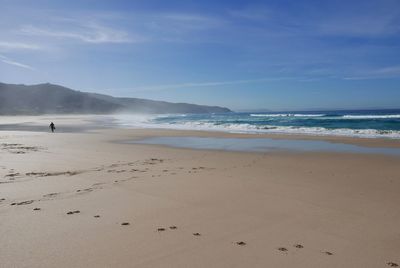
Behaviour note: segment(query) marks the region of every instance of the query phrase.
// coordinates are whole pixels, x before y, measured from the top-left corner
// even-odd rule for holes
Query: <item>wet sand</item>
[[[183,136],[252,137],[247,135],[235,134],[157,130],[95,129],[82,133],[76,128],[69,133],[55,133],[23,131],[0,131],[0,267],[396,267],[400,262],[400,158],[374,154],[274,152],[255,153],[184,149],[153,145],[126,144],[121,141],[157,136]],[[389,140],[351,139],[350,143],[371,146],[399,147],[399,141]],[[86,124],[73,118],[63,121],[59,125],[81,126],[85,129]],[[29,124],[43,125],[47,119],[42,117],[40,122],[34,117]],[[347,138],[335,140],[349,142]]]

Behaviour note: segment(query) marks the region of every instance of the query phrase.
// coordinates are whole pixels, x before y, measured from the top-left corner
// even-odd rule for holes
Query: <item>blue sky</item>
[[[227,106],[233,109],[264,109],[278,110],[388,108],[400,108],[400,0],[328,1],[218,1],[214,0],[190,1],[115,0],[49,1],[37,0],[33,1],[0,0],[0,82],[32,84],[48,82],[59,84],[75,89],[114,95]]]

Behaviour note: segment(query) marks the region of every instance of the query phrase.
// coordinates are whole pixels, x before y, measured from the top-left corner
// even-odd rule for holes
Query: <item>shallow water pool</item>
[[[315,140],[300,140],[282,139],[260,138],[226,138],[204,137],[153,137],[140,140],[131,141],[128,143],[162,145],[181,148],[203,149],[212,150],[242,151],[247,152],[263,152],[284,151],[307,152],[327,152],[350,153],[375,154],[379,154],[396,156],[400,156],[400,148],[368,147],[342,143],[335,143],[327,141]]]

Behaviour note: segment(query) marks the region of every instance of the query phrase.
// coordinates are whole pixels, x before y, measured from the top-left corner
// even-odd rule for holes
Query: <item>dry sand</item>
[[[0,131],[0,267],[308,267],[395,267],[400,261],[400,157],[329,153],[247,153],[181,149],[149,145],[120,144],[112,141],[159,135],[192,135],[192,132],[105,129],[84,133],[57,133],[10,131]],[[359,140],[353,138],[350,142],[375,145],[398,146],[399,141]],[[236,136],[222,133],[203,133],[198,135]]]

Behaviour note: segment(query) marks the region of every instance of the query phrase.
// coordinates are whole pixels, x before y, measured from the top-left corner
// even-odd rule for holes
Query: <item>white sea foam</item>
[[[396,114],[392,115],[344,115],[343,118],[350,119],[387,119],[396,118],[400,118],[400,114]]]
[[[314,135],[321,136],[344,136],[353,137],[376,138],[385,138],[400,139],[400,131],[391,130],[385,131],[373,129],[351,129],[345,128],[333,129],[329,129],[322,127],[305,127],[283,126],[265,125],[259,126],[251,124],[223,123],[216,124],[211,122],[203,121],[161,122],[163,123],[158,122],[157,119],[172,116],[170,115],[117,115],[115,118],[118,125],[128,128],[161,128],[166,129],[189,130],[218,131],[236,133],[265,133],[288,134]]]
[[[321,117],[326,115],[324,114],[294,114],[287,113],[283,114],[250,114],[250,116],[255,117]]]
[[[322,136],[346,136],[353,137],[376,138],[385,138],[400,139],[400,131],[384,131],[372,129],[360,129],[358,130],[345,128],[335,129],[329,129],[322,127],[304,127],[282,126],[276,126],[270,125],[258,126],[247,124],[226,124],[216,125],[212,123],[201,122],[187,122],[183,124],[177,124],[166,126],[168,128],[196,130],[202,130],[221,131],[237,133],[260,133],[293,134],[315,135]]]

